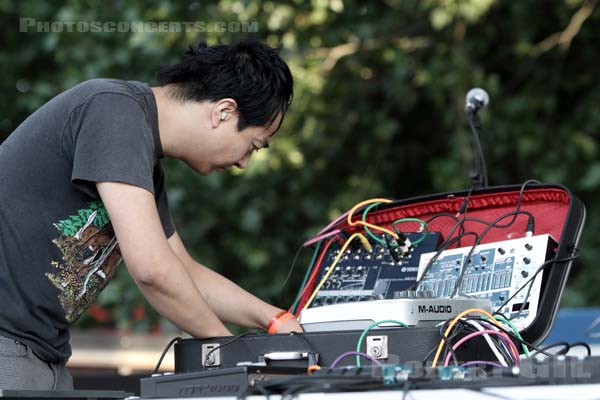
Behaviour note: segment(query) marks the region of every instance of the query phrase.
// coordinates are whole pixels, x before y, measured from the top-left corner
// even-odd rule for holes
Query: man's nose
[[[244,169],[246,168],[249,162],[251,157],[251,153],[247,155],[242,159],[235,164],[237,168]]]

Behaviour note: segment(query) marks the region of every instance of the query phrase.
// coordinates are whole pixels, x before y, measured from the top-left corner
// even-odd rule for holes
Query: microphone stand
[[[473,152],[474,166],[469,175],[472,181],[473,188],[476,189],[488,186],[488,181],[487,168],[480,141],[481,124],[477,113],[478,109],[471,104],[467,104],[465,108],[465,113],[473,135]]]

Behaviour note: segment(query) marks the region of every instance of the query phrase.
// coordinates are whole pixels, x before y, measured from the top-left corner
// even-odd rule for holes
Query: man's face
[[[246,168],[253,154],[263,148],[268,147],[282,116],[278,116],[274,123],[266,127],[250,126],[240,131],[237,130],[237,117],[234,116],[230,124],[227,124],[219,134],[220,138],[215,145],[215,149],[213,155],[206,160],[210,171],[225,171],[234,166],[242,169]]]
[[[237,130],[238,116],[236,109],[223,112],[222,109],[216,109],[209,114],[211,124],[209,128],[206,122],[197,121],[198,114],[196,114],[196,122],[190,121],[186,130],[189,146],[182,159],[193,169],[201,175],[207,175],[214,171],[225,171],[234,166],[242,169],[247,166],[253,153],[268,145],[280,124],[282,115],[278,115],[272,124],[266,127],[250,126],[240,131]],[[201,129],[205,134],[200,134]],[[224,120],[220,117],[225,115]]]

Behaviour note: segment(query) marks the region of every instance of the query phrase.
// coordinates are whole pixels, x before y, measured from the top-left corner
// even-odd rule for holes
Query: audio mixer
[[[441,239],[441,235],[437,232],[423,233],[418,232],[405,234],[410,241],[420,243],[405,250],[393,243],[388,246],[372,241],[373,247],[371,253],[360,246],[348,248],[323,286],[316,295],[311,307],[317,307],[334,304],[398,298],[406,289],[415,284],[421,255],[434,251]],[[324,268],[319,272],[317,282],[327,273],[334,260],[339,253],[339,249],[330,248],[325,256],[323,263]],[[380,233],[377,237],[384,241],[385,236]]]
[[[483,308],[503,313],[521,330],[529,326],[535,318],[542,289],[543,273],[531,280],[540,266],[554,255],[556,243],[548,234],[477,245],[469,260],[466,260],[473,246],[456,248],[440,252],[435,251],[442,238],[438,232],[430,232],[424,238],[423,233],[407,233],[408,240],[420,243],[403,252],[399,246],[393,247],[385,240],[386,246],[376,242],[371,253],[360,246],[350,247],[341,258],[308,309],[303,311],[302,322],[325,330],[323,323],[343,329],[339,322],[344,319],[353,327],[376,319],[405,317],[408,321],[419,321],[412,310],[424,301],[454,297],[455,310],[465,309],[461,305],[475,306],[475,300],[485,300],[489,305]],[[324,268],[320,271],[319,282],[328,271],[339,250],[330,248],[324,259]],[[460,290],[455,292],[455,286],[464,268]],[[422,279],[415,291],[406,290],[415,286],[418,278]],[[393,299],[400,300],[391,305]],[[382,234],[378,238],[386,239]],[[427,273],[421,278],[427,268]]]

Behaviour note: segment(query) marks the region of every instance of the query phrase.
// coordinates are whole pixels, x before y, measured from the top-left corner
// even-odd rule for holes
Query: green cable
[[[384,246],[387,246],[387,242],[381,239],[372,233],[370,229],[366,226],[364,226],[364,228],[366,232],[371,238],[379,243]],[[369,211],[373,208],[383,203],[377,202],[370,205],[366,208],[365,209],[362,216],[362,221],[366,223],[366,217]],[[398,246],[399,245],[395,242],[391,242],[390,245],[394,246]]]
[[[307,282],[313,267],[315,261],[317,257],[320,247],[322,243],[322,240],[318,242],[306,272],[296,298],[291,308],[292,309],[292,313],[295,314],[296,313],[296,309],[301,297],[302,291]]]
[[[426,222],[420,219],[416,218],[402,218],[393,222],[392,225],[393,229],[398,233],[399,231],[395,226],[395,224],[405,222],[418,222],[424,227],[425,231],[423,235],[418,239],[413,242],[412,241],[412,245],[416,245],[422,242],[426,237],[429,232],[429,228]]]
[[[415,218],[402,218],[393,222],[392,225],[393,229],[399,234],[401,233],[395,226],[395,224],[406,222],[418,222],[424,227],[425,231],[422,236],[410,244],[417,245],[423,241],[427,236],[429,232],[429,228],[427,223],[421,219]],[[366,232],[372,239],[376,241],[382,245],[387,246],[388,244],[387,242],[374,235],[368,227],[364,226]],[[371,211],[371,209],[378,206],[383,203],[377,202],[366,207],[363,213],[362,217],[362,221],[366,223],[366,218],[367,214]],[[389,244],[393,247],[398,247],[398,242],[392,242]]]
[[[377,326],[384,323],[394,323],[406,328],[408,328],[408,325],[402,322],[395,320],[381,320],[370,325],[362,332],[357,343],[356,352],[360,352],[360,348],[365,337],[368,332],[368,331]],[[359,368],[360,366],[360,357],[356,355],[356,363]]]
[[[503,317],[498,315],[496,315],[494,319],[499,320],[503,322],[511,328],[515,334],[521,341],[521,345],[523,349],[526,356],[527,357],[531,356],[527,348],[523,342],[522,343],[523,339],[515,325],[510,321]],[[485,319],[490,319],[486,317],[485,317]]]

